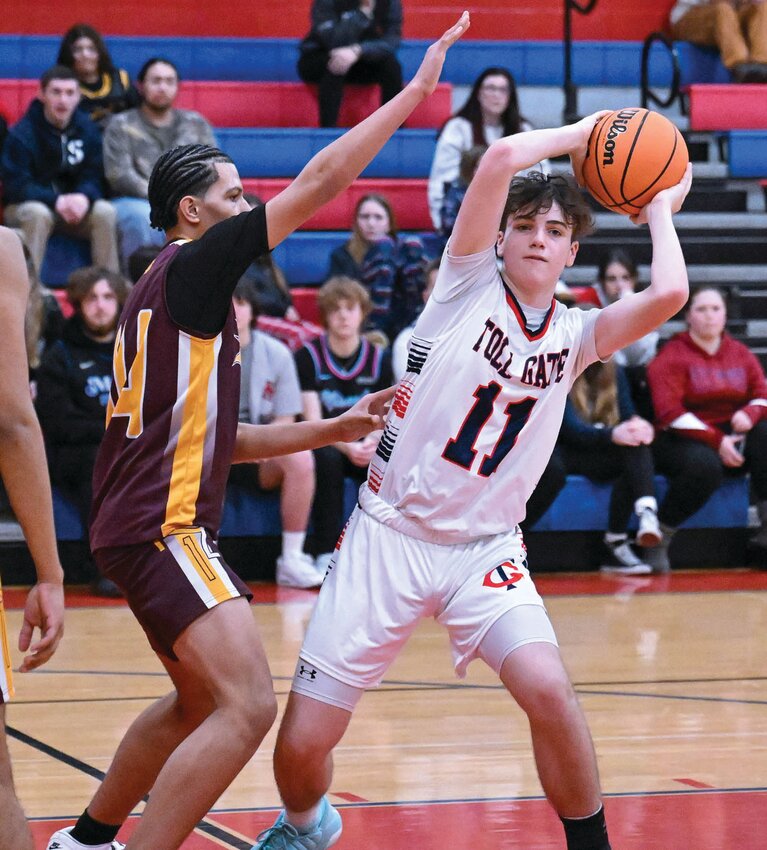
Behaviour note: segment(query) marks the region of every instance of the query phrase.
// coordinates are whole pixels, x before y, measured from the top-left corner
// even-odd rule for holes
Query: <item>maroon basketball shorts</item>
[[[205,529],[198,528],[176,530],[162,540],[134,545],[99,549],[94,554],[95,561],[102,574],[116,583],[123,592],[130,607],[145,632],[152,647],[159,654],[178,661],[172,646],[188,626],[208,610],[227,600],[240,597],[250,600],[253,596],[245,584],[224,560],[216,543]]]

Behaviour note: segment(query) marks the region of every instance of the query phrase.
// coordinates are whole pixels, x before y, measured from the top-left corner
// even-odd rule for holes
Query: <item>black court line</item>
[[[577,692],[581,695],[590,695],[613,696],[639,698],[660,699],[684,701],[720,703],[765,706],[767,706],[767,700],[760,700],[688,695],[662,694],[632,692],[589,690],[584,690],[576,687]]]
[[[104,779],[105,773],[91,765],[11,726],[6,726],[6,731],[9,736],[87,775],[100,781]],[[217,824],[211,823],[203,819],[196,826],[197,830],[226,844],[238,850],[251,850],[252,843],[244,841]],[[145,802],[149,798],[143,797]]]
[[[710,684],[767,681],[767,676],[730,676],[725,677],[672,678],[666,679],[593,681],[573,682],[574,687],[608,687],[671,684]],[[385,679],[378,690],[391,686],[400,686],[404,688],[486,690],[503,690],[504,686],[499,683],[479,684],[464,682],[433,682],[422,680],[393,680]],[[30,675],[79,675],[140,677],[145,676],[166,678],[170,681],[166,671],[152,671],[148,672],[113,670],[89,670],[57,669],[49,667],[37,669]],[[272,676],[273,682],[292,682],[294,676]]]

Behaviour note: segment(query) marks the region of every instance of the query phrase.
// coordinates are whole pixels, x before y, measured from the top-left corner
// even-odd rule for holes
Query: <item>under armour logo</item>
[[[303,664],[299,667],[298,674],[300,678],[307,679],[313,681],[316,679],[317,673],[317,669],[305,667]]]

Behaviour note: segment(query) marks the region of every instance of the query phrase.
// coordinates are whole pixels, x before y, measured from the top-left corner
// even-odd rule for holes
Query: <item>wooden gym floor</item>
[[[591,725],[599,759],[613,850],[764,850],[767,839],[767,572],[731,570],[680,573],[661,578],[604,578],[597,575],[541,575],[536,582],[545,598],[574,682]],[[454,679],[446,637],[432,622],[423,623],[379,689],[366,695],[338,752],[331,798],[342,810],[345,828],[338,850],[464,850],[562,850],[561,826],[543,797],[536,776],[525,718],[480,662],[473,664],[464,683]],[[120,602],[102,602],[75,588],[68,595],[67,634],[55,658],[40,672],[16,676],[17,698],[8,706],[7,720],[17,788],[41,849],[54,828],[72,821],[84,808],[128,724],[149,702],[169,690],[167,679],[127,608]],[[264,745],[184,846],[185,850],[248,849],[258,832],[272,823],[278,802],[270,764],[275,728]],[[315,594],[258,585],[254,611],[266,643],[282,711],[303,631]],[[5,599],[13,644],[20,627],[22,592],[7,588]]]

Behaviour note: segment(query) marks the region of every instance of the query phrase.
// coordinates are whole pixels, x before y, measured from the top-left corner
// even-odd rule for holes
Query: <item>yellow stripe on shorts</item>
[[[10,648],[8,637],[6,620],[3,602],[2,589],[0,586],[0,642],[2,650],[2,665],[0,665],[0,693],[2,693],[2,702],[7,703],[14,694]]]
[[[165,538],[165,543],[184,573],[207,607],[211,608],[223,601],[241,596],[223,567],[218,555],[210,550],[203,529],[191,528],[177,531]]]

